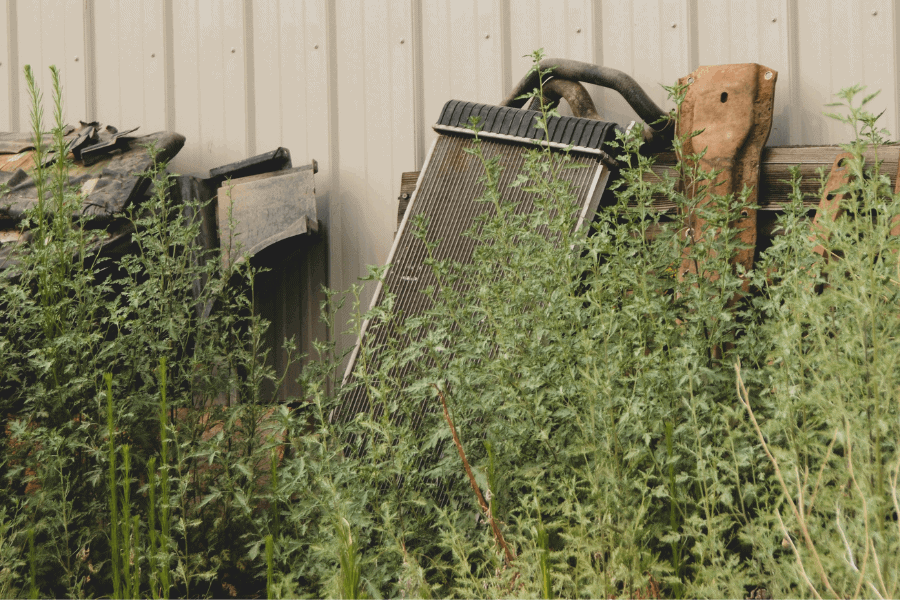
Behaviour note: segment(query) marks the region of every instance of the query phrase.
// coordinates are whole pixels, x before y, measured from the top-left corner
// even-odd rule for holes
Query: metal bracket
[[[676,135],[683,138],[699,130],[697,134],[683,140],[682,157],[699,156],[699,166],[705,173],[719,172],[713,181],[685,182],[686,191],[692,198],[700,188],[717,195],[737,194],[746,188],[750,190],[740,217],[732,224],[738,230],[737,239],[747,247],[738,251],[732,262],[749,271],[753,264],[756,242],[756,203],[762,151],[771,129],[775,86],[777,72],[762,65],[749,63],[743,64],[701,67],[678,82],[688,88],[681,106]],[[707,222],[692,210],[688,217],[687,235],[694,244],[702,241],[707,232]],[[705,273],[687,248],[678,276],[700,272],[712,279],[718,278],[718,273]],[[697,206],[703,206],[709,199],[699,199]]]
[[[840,188],[850,183],[851,175],[848,161],[852,159],[853,155],[845,152],[838,155],[835,159],[822,192],[821,198],[811,227],[813,231],[812,241],[819,241],[813,251],[821,256],[825,256],[826,250],[823,243],[827,241],[822,224],[823,220],[827,219],[832,222],[836,221],[843,213],[840,203],[846,194],[835,192]]]

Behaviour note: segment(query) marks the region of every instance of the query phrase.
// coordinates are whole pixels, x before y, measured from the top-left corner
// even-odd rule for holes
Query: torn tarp
[[[161,132],[141,137],[124,138],[113,128],[103,128],[106,135],[100,136],[94,131],[95,142],[90,144],[91,130],[95,130],[95,124],[82,124],[87,131],[72,130],[66,138],[70,149],[69,185],[85,193],[81,214],[90,219],[107,219],[122,212],[133,200],[142,194],[149,182],[140,175],[153,164],[148,147],[155,147],[158,161],[167,161],[174,157],[183,146],[186,138],[176,133]],[[27,210],[37,205],[37,190],[31,174],[35,166],[34,152],[30,134],[3,134],[2,142],[9,148],[18,148],[20,152],[3,154],[0,146],[0,183],[5,183],[10,189],[0,197],[0,219],[19,223]],[[55,160],[55,155],[50,153],[45,160],[45,164]],[[89,155],[94,163],[88,165],[84,159]],[[71,149],[77,145],[78,157]],[[14,136],[20,136],[18,146]]]
[[[97,236],[97,249],[104,249],[127,240],[133,230],[131,223],[122,217],[129,206],[138,202],[148,189],[150,181],[141,175],[153,165],[154,156],[149,148],[155,148],[155,161],[169,161],[184,146],[185,138],[177,133],[161,132],[141,137],[126,137],[132,130],[120,133],[114,127],[82,122],[78,128],[67,126],[63,131],[71,164],[68,168],[68,182],[71,189],[82,192],[83,197],[78,216],[107,229],[108,237]],[[0,134],[0,182],[6,189],[0,189],[0,272],[16,262],[15,250],[27,245],[31,238],[30,233],[20,227],[26,212],[38,204],[38,192],[32,176],[36,165],[33,136],[29,134]],[[46,166],[56,161],[56,152],[48,152],[43,161]],[[52,141],[48,133],[42,141],[49,148]]]

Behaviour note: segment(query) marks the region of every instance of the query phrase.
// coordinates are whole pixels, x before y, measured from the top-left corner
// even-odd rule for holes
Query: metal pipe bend
[[[550,77],[593,84],[617,91],[635,111],[644,122],[657,133],[671,139],[674,132],[674,124],[670,116],[659,107],[630,75],[616,69],[568,59],[554,58],[546,58],[539,62],[540,71],[545,73],[545,83]],[[525,101],[520,97],[538,86],[538,72],[532,71],[518,83],[500,105],[521,108]]]

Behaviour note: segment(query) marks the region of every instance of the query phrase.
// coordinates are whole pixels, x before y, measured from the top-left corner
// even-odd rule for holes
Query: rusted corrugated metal
[[[48,91],[47,65],[61,67],[70,123],[79,119],[140,125],[142,133],[165,129],[183,134],[188,141],[172,166],[177,171],[206,177],[208,169],[281,146],[290,149],[298,165],[318,160],[317,212],[328,232],[330,281],[335,288],[347,288],[369,265],[385,262],[394,236],[402,173],[419,169],[436,134],[431,128],[448,98],[497,104],[528,69],[527,53],[543,46],[547,55],[601,64],[628,72],[664,110],[672,107],[661,84],[670,85],[702,64],[758,62],[779,72],[769,145],[832,144],[847,140],[849,130],[821,115],[839,88],[858,82],[882,93],[871,105],[873,112],[884,110],[883,125],[896,133],[900,111],[900,7],[892,0],[640,0],[613,2],[590,0],[73,0],[64,1],[0,0],[0,78],[8,84],[0,96],[0,132],[27,129],[28,107],[20,68],[31,63]],[[590,89],[602,119],[627,124],[634,113],[616,93]]]

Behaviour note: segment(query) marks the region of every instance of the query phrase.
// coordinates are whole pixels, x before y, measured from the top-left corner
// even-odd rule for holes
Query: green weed
[[[525,216],[503,197],[501,168],[478,138],[468,159],[483,168],[483,214],[467,234],[478,243],[471,265],[440,260],[432,223],[414,223],[434,284],[427,313],[404,320],[394,313],[392,290],[372,312],[360,310],[361,287],[329,295],[322,312],[330,330],[344,300],[353,304],[352,334],[365,322],[397,332],[380,348],[363,345],[351,385],[364,385],[372,406],[349,420],[337,420],[345,390],[336,375],[346,355],[331,341],[319,341],[300,378],[303,397],[280,407],[263,389],[277,389],[284,376],[265,368],[264,323],[253,315],[253,271],[246,260],[223,271],[220,256],[204,256],[197,243],[196,204],[174,205],[166,192],[172,181],[160,164],[151,169],[152,194],[128,215],[135,227],[132,251],[114,263],[88,248],[95,231],[79,220],[80,195],[66,186],[58,77],[55,70],[56,161],[34,170],[42,198],[25,222],[37,239],[0,285],[0,407],[9,419],[0,464],[0,593],[66,596],[596,597],[896,596],[900,587],[898,360],[900,353],[900,237],[890,233],[900,218],[900,203],[878,161],[862,159],[885,142],[857,87],[842,91],[842,120],[855,129],[844,215],[813,235],[796,179],[791,203],[778,218],[779,233],[748,273],[735,273],[729,261],[740,248],[733,227],[744,197],[707,195],[702,217],[719,231],[688,250],[719,278],[678,272],[686,250],[684,214],[695,204],[674,181],[648,178],[654,157],[640,154],[640,131],[618,136],[616,150],[622,163],[613,204],[602,208],[588,230],[575,230],[574,192],[566,181],[575,165],[569,154],[536,145],[512,186],[533,199],[537,211]],[[711,178],[694,167],[697,157],[683,156],[678,175],[690,184]],[[43,131],[38,91],[29,78],[35,132]],[[659,212],[652,200],[663,194],[678,210]],[[218,306],[207,319],[197,318],[196,304]],[[371,269],[369,280],[383,279],[385,268]],[[538,128],[555,112],[545,106]],[[678,105],[684,89],[670,89]]]

